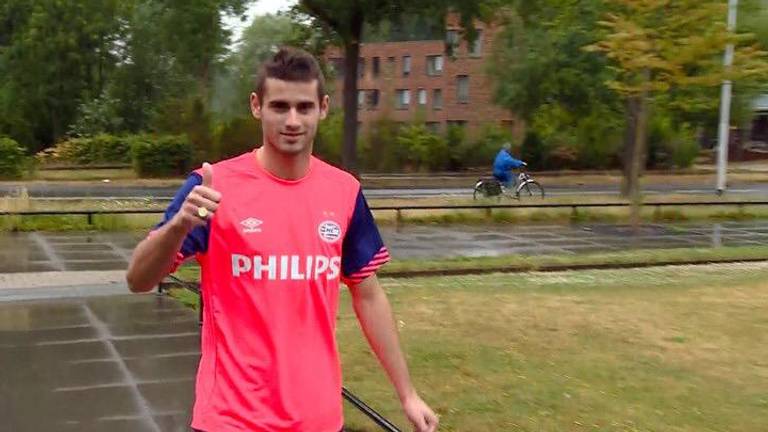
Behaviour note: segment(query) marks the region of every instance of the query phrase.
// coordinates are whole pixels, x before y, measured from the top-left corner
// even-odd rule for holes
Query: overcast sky
[[[245,15],[246,17],[244,21],[240,21],[237,17],[230,17],[228,16],[224,18],[224,24],[233,30],[233,41],[237,42],[243,29],[248,26],[255,16],[286,10],[295,4],[298,0],[258,0],[248,8]]]

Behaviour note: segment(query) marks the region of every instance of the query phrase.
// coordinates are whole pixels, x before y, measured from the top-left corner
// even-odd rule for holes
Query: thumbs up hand
[[[202,186],[208,188],[212,188],[213,174],[213,167],[208,162],[204,162],[202,166]]]
[[[190,232],[195,227],[204,225],[213,217],[218,208],[221,198],[221,194],[213,188],[213,166],[206,162],[203,164],[201,173],[202,179],[202,184],[194,187],[187,196],[179,211],[174,218],[174,222]]]

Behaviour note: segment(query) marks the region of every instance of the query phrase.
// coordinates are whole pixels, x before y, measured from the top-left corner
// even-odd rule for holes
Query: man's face
[[[267,78],[264,87],[263,101],[259,100],[258,94],[252,93],[250,100],[252,113],[254,117],[261,120],[264,140],[263,144],[267,145],[285,155],[296,155],[304,153],[311,153],[318,122],[326,117],[328,106],[328,95],[319,102],[317,92],[317,79],[310,82],[301,82],[285,81],[273,78]]]

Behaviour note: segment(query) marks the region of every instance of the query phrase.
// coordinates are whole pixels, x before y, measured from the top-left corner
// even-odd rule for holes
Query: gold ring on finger
[[[205,219],[208,217],[209,213],[208,209],[205,207],[201,207],[198,207],[197,212],[198,217],[202,218],[200,219]]]

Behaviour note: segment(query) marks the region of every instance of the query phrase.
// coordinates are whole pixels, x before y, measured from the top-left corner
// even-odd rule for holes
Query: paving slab
[[[638,233],[626,225],[609,224],[537,225],[494,224],[486,225],[403,225],[399,229],[389,226],[381,226],[382,237],[395,258],[424,258],[494,256],[509,253],[536,255],[547,253],[571,253],[575,250],[586,251],[613,251],[618,249],[647,248],[713,247],[733,245],[768,245],[768,224],[765,220],[739,222],[709,223],[651,224],[643,225]],[[124,270],[136,244],[145,236],[145,232],[40,233],[3,233],[0,236],[0,285],[0,289],[16,287],[2,278],[3,274],[20,273]],[[65,285],[57,280],[56,285]]]
[[[194,378],[199,357],[199,344],[197,314],[170,298],[147,294],[0,303],[0,415],[3,431],[23,432],[62,431],[95,432],[112,431],[187,432],[193,400]]]

